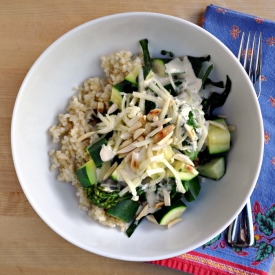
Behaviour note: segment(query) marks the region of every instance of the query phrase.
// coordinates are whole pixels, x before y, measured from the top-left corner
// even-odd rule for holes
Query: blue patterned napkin
[[[251,198],[255,236],[255,241],[254,246],[245,249],[235,248],[233,249],[227,245],[226,240],[227,231],[221,233],[215,238],[203,246],[191,252],[170,259],[153,262],[156,264],[173,268],[194,274],[206,275],[229,274],[268,274],[272,266],[275,253],[275,172],[275,76],[275,22],[255,16],[242,13],[213,5],[209,5],[206,9],[202,22],[202,27],[214,35],[221,41],[237,56],[241,38],[242,31],[246,33],[262,32],[263,38],[263,44],[262,53],[263,57],[262,68],[262,91],[259,101],[261,107],[264,124],[264,154],[262,168],[258,181]]]

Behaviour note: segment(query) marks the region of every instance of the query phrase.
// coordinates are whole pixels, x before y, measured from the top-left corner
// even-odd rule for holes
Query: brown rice
[[[107,56],[101,57],[101,65],[106,74],[106,78],[93,77],[86,80],[81,87],[74,87],[78,90],[71,100],[67,109],[67,113],[58,115],[59,124],[51,127],[49,131],[54,143],[60,143],[59,151],[52,149],[49,153],[51,161],[51,172],[58,167],[59,173],[57,180],[60,181],[71,182],[77,189],[76,195],[79,199],[79,207],[88,212],[88,215],[102,224],[112,227],[119,226],[123,232],[126,228],[126,224],[123,222],[106,214],[105,210],[92,204],[86,196],[85,192],[78,180],[75,173],[76,169],[81,166],[90,159],[90,158],[85,148],[99,137],[95,134],[79,143],[78,139],[85,134],[92,131],[93,127],[91,122],[91,118],[94,111],[105,112],[109,107],[109,103],[111,94],[112,86],[123,80],[127,74],[131,72],[137,65],[141,64],[142,57],[133,56],[131,52],[124,50]]]

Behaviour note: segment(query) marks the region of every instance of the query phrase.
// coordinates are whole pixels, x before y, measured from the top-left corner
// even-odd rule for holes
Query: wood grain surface
[[[212,3],[205,0],[188,1],[184,0],[141,0],[137,1],[121,0],[114,1],[72,0],[54,0],[50,1],[28,0],[0,0],[0,122],[0,242],[0,274],[33,274],[37,275],[52,274],[82,274],[105,275],[109,274],[118,275],[181,274],[177,271],[143,263],[127,262],[105,258],[85,251],[72,245],[63,239],[47,226],[34,211],[27,200],[18,181],[13,164],[10,141],[10,130],[13,107],[21,84],[28,71],[35,61],[44,50],[59,37],[76,26],[99,17],[117,13],[133,11],[148,11],[168,14],[182,18],[194,23],[199,24],[206,6]],[[273,0],[262,1],[258,0],[243,1],[235,0],[212,1],[213,4],[270,19],[275,21],[274,4]],[[269,274],[275,275],[275,266]]]

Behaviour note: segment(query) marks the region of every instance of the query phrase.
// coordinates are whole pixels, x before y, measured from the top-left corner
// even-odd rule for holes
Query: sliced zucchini
[[[112,91],[110,101],[117,104],[119,110],[121,110],[122,96],[120,93],[122,92],[126,93],[130,93],[137,89],[138,83],[137,84],[137,79],[141,65],[137,65],[134,70],[127,75],[124,80],[116,84],[112,87]]]
[[[198,175],[199,172],[198,171],[195,173],[194,173],[187,171],[178,171],[177,173],[179,177],[182,181],[188,181],[194,178]],[[175,175],[169,171],[168,174],[169,177],[174,179],[175,177]]]
[[[146,80],[147,80],[155,75],[154,74],[154,73],[151,69],[145,79]]]
[[[137,86],[138,85],[137,78],[139,74],[139,71],[141,67],[141,65],[137,65],[133,71],[128,74],[125,78],[125,80]]]
[[[122,161],[114,171],[111,175],[111,178],[116,181],[121,181],[119,174],[119,172],[117,172],[121,169],[124,169],[125,165],[125,160],[123,159]]]
[[[225,174],[226,170],[226,165],[224,156],[219,158],[217,158],[213,159],[209,162],[203,165],[199,165],[197,168],[197,171],[198,169],[200,175],[205,177],[217,180],[219,179]]]
[[[118,204],[110,208],[107,212],[107,214],[108,214],[123,221],[127,223],[131,221],[135,215],[140,205],[137,201],[134,201],[130,199],[126,199],[128,200],[123,200],[117,203]]]
[[[172,60],[170,59],[165,59],[156,58],[152,59],[152,68],[155,73],[159,76],[162,77],[167,75],[166,71],[165,70],[165,64],[170,61]]]
[[[192,194],[192,193],[188,191],[188,192],[185,193],[184,196],[187,201],[190,202],[194,201],[196,199]]]
[[[185,182],[185,183],[188,187],[186,194],[185,192],[184,195],[184,196],[189,202],[195,200],[198,196],[200,192],[201,188],[201,186],[198,177],[196,177],[190,180]]]
[[[79,181],[83,188],[86,188],[92,185],[97,183],[96,166],[93,160],[91,160],[87,162],[82,166],[76,170],[76,174]]]
[[[121,110],[122,99],[122,95],[120,94],[120,90],[115,86],[113,86],[112,89],[110,101],[114,104],[117,104],[119,110]]]
[[[175,219],[180,217],[185,210],[186,209],[186,205],[184,204],[182,200],[178,200],[171,203],[171,206],[166,206],[162,207],[159,211],[155,212],[153,215],[157,221],[160,225],[168,225],[169,222]]]
[[[215,154],[225,152],[229,150],[230,148],[230,133],[228,129],[223,129],[214,125],[210,124],[209,126],[208,133],[208,137],[207,137],[209,153],[211,154]],[[224,119],[217,119],[213,121],[223,124],[223,125],[227,126]]]
[[[99,139],[87,147],[86,149],[90,156],[93,160],[96,166],[99,167],[101,166],[103,162],[100,156],[100,152],[102,148],[103,145],[107,145],[108,142],[107,141],[105,138],[100,138],[102,139]]]

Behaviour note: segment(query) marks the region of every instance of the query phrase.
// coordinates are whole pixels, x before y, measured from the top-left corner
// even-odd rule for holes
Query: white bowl
[[[29,71],[20,89],[14,109],[12,124],[12,148],[14,163],[19,180],[27,198],[40,217],[58,234],[73,244],[91,252],[111,258],[133,261],[147,261],[168,258],[194,249],[202,245],[225,229],[240,211],[251,194],[259,173],[263,151],[263,128],[259,105],[251,84],[244,70],[232,53],[218,40],[200,27],[178,18],[154,13],[124,13],[97,19],[77,27],[61,37],[42,54]],[[74,187],[69,184],[56,182],[56,174],[49,171],[50,163],[48,152],[53,147],[48,131],[49,127],[57,121],[57,114],[64,113],[70,98],[74,93],[73,86],[80,85],[87,77],[103,75],[100,65],[100,56],[112,53],[122,49],[128,49],[137,54],[140,50],[138,40],[148,37],[150,52],[154,55],[159,54],[162,49],[171,50],[177,56],[187,55],[198,56],[211,55],[211,60],[215,67],[213,80],[224,80],[228,74],[232,81],[232,90],[225,104],[219,112],[228,115],[228,124],[237,126],[237,132],[232,135],[232,149],[229,154],[226,174],[220,181],[208,181],[204,183],[201,193],[195,202],[191,203],[183,216],[184,221],[169,230],[152,224],[144,220],[130,239],[117,229],[101,226],[90,218],[85,211],[79,209]]]

